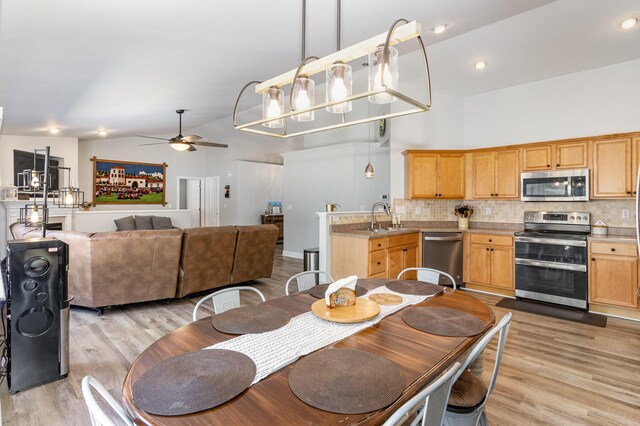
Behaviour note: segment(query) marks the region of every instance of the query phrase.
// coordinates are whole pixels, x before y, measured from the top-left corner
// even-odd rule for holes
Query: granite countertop
[[[340,231],[332,231],[330,235],[337,236],[341,236],[361,238],[371,239],[372,238],[380,238],[398,235],[410,234],[419,232],[419,229],[409,228],[396,228],[392,230],[381,230],[377,232],[364,229],[356,229]]]
[[[588,236],[588,240],[593,241],[611,242],[628,243],[635,243],[637,240],[635,235],[617,235],[592,235]]]
[[[511,224],[494,224],[488,223],[472,224],[469,229],[459,229],[456,222],[444,221],[439,222],[435,221],[431,222],[423,221],[412,221],[410,222],[405,222],[403,228],[397,228],[390,231],[373,232],[360,228],[365,224],[359,223],[354,224],[334,225],[332,228],[331,235],[364,238],[376,238],[420,232],[452,232],[475,233],[512,235],[517,231],[522,230],[522,226]],[[381,222],[381,226],[386,227],[390,227],[390,223],[385,222]]]

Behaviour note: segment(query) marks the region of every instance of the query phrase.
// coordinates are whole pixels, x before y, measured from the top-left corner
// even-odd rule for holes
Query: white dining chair
[[[446,277],[451,284],[454,290],[457,288],[456,282],[454,278],[449,274],[443,271],[438,270],[430,268],[418,267],[410,267],[412,268],[407,268],[400,272],[397,279],[401,279],[404,274],[411,271],[417,271],[417,280],[420,281],[435,284],[440,284],[440,280],[441,276]]]
[[[85,376],[81,382],[83,396],[89,412],[91,420],[92,426],[115,426],[116,424],[103,410],[94,397],[91,387],[97,391],[119,418],[119,420],[128,426],[134,426],[133,420],[125,411],[119,403],[115,400],[98,380],[91,376]]]
[[[299,293],[310,289],[316,285],[322,284],[333,283],[334,281],[331,275],[326,272],[318,270],[314,270],[312,271],[306,271],[296,274],[287,280],[285,287],[285,295],[290,295],[289,287],[292,282],[296,281]]]
[[[461,363],[457,362],[436,380],[423,389],[419,393],[404,404],[386,420],[383,426],[391,426],[403,424],[407,421],[412,413],[417,410],[416,416],[411,423],[411,426],[419,424],[423,426],[441,426],[443,420],[451,387],[454,379],[461,367]]]
[[[256,288],[248,286],[240,286],[238,287],[233,287],[220,290],[206,296],[199,301],[194,308],[192,316],[192,321],[197,321],[197,312],[201,305],[206,301],[210,299],[212,300],[213,310],[216,315],[231,309],[240,307],[240,290],[248,290],[257,293],[263,302],[266,301],[265,296]]]
[[[488,423],[485,408],[489,396],[494,388],[504,350],[512,315],[509,311],[497,325],[484,335],[480,341],[475,345],[463,363],[461,368],[454,378],[454,383],[451,389],[451,393],[444,420],[444,425],[451,426],[472,426],[481,425],[486,426]],[[494,365],[489,385],[485,385],[481,378],[467,369],[486,348],[496,335],[499,335]]]

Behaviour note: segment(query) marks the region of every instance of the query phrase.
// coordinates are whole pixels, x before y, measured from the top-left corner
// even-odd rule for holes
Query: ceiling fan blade
[[[169,139],[163,138],[154,137],[141,135],[135,135],[138,137],[153,139],[161,140],[165,141],[169,141]]]
[[[187,151],[192,152],[197,151],[197,150],[193,145],[189,145],[191,146],[187,149]]]
[[[163,145],[168,142],[161,142],[159,143],[155,143],[141,144],[137,146],[144,146],[159,145]]]
[[[229,146],[226,144],[215,143],[209,142],[196,141],[192,143],[195,144],[193,145],[212,147],[226,148]]]
[[[193,142],[202,140],[204,139],[200,136],[196,135],[189,135],[185,136],[181,139],[187,142]]]

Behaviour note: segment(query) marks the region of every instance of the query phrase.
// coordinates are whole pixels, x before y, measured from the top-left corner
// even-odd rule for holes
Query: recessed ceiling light
[[[440,24],[442,25],[435,26],[432,30],[435,34],[439,34],[445,31],[448,25],[449,24]]]
[[[58,128],[49,128],[49,132],[52,134],[56,134],[60,133],[60,129]]]
[[[630,29],[634,27],[638,22],[639,21],[637,17],[628,17],[620,21],[619,26],[623,29]]]
[[[101,129],[99,130],[97,130],[98,135],[102,136],[106,136],[107,134],[107,130]]]
[[[474,64],[476,65],[474,65],[477,70],[481,70],[485,68],[487,64],[485,61],[479,61]]]

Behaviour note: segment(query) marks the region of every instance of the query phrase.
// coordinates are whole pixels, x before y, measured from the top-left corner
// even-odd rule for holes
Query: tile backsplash
[[[591,212],[591,223],[600,219],[604,221],[611,227],[635,227],[635,200],[594,200],[587,202],[531,202],[488,200],[415,200],[393,199],[393,210],[399,214],[403,221],[454,221],[458,218],[452,213],[455,206],[461,204],[468,204],[475,210],[469,221],[471,222],[523,223],[524,211],[580,211]],[[628,210],[628,218],[623,218],[623,210]],[[399,213],[403,206],[406,213]]]

